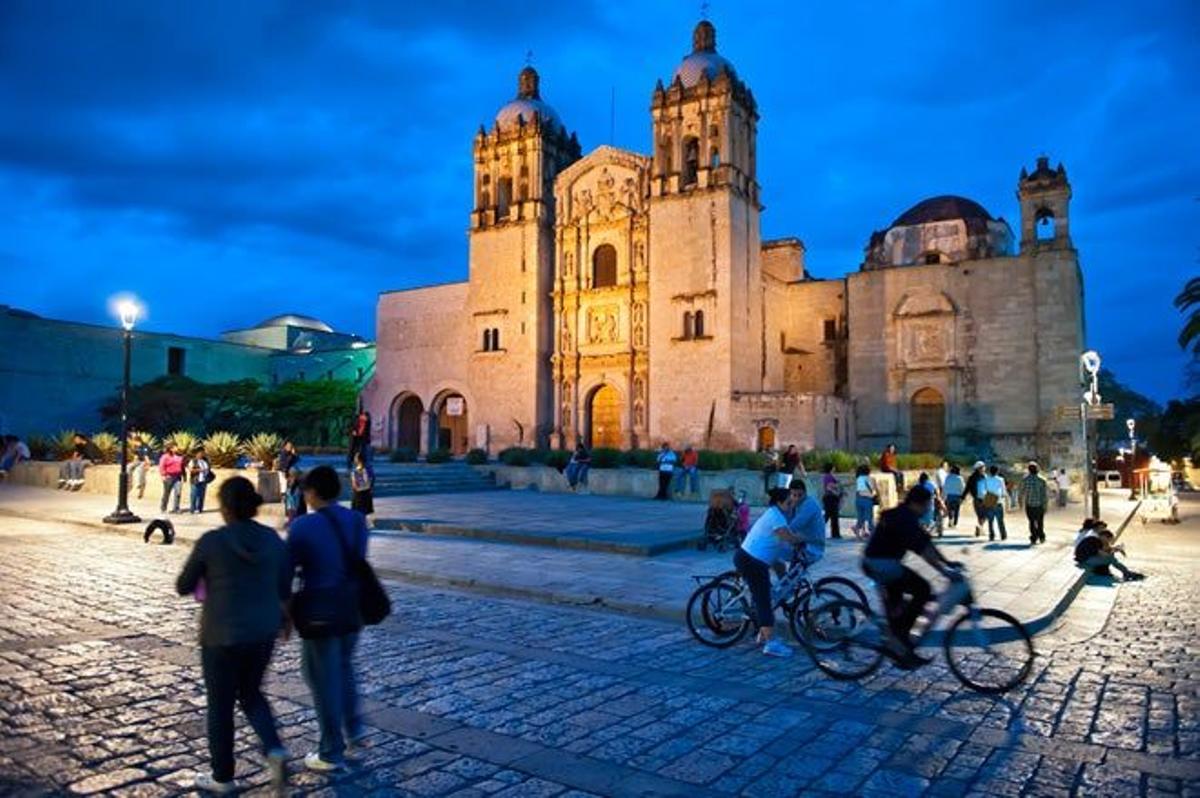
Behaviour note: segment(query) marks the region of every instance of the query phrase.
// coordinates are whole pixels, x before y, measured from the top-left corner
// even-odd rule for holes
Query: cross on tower
[[[532,66],[533,58],[534,55],[532,49],[527,49],[525,56],[525,66]]]
[[[701,3],[701,16],[702,20],[708,20],[709,16],[710,3],[706,0]]]

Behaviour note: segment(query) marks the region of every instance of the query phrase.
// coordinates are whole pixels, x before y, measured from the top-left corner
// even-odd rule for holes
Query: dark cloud
[[[106,293],[131,288],[146,296],[155,326],[211,335],[285,310],[317,314],[339,327],[371,335],[376,292],[465,277],[471,135],[514,91],[515,76],[529,48],[543,77],[543,93],[589,149],[604,142],[646,151],[650,92],[689,49],[695,3],[613,4],[532,0],[497,3],[451,0],[436,3],[137,0],[11,0],[0,5],[0,262],[6,301],[47,314],[103,321]],[[1085,9],[1023,0],[987,5],[923,1],[899,4],[714,4],[720,47],[753,89],[761,107],[759,159],[765,201],[764,236],[798,235],[805,240],[814,273],[832,277],[857,267],[866,238],[924,196],[965,193],[1016,225],[1015,177],[1043,151],[1066,164],[1075,189],[1072,232],[1086,267],[1089,335],[1125,380],[1163,398],[1178,388],[1172,294],[1195,270],[1200,154],[1189,136],[1200,127],[1200,5],[1190,2],[1089,3]],[[1136,335],[1107,322],[1116,306],[1139,328]],[[197,295],[186,292],[188,272],[202,273]]]

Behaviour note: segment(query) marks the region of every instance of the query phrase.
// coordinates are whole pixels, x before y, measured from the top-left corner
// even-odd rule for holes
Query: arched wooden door
[[[456,456],[465,454],[469,447],[469,434],[468,411],[465,398],[456,393],[451,393],[442,400],[436,415],[436,448],[449,450],[451,454]]]
[[[774,427],[770,426],[763,426],[759,428],[757,435],[757,451],[767,451],[775,448],[776,440],[776,432]]]
[[[619,392],[610,385],[603,385],[594,391],[589,402],[588,427],[588,440],[591,447],[621,448],[622,442],[622,404]]]
[[[398,448],[409,448],[415,451],[419,450],[421,433],[421,418],[424,408],[421,399],[414,395],[409,395],[399,404],[395,421],[395,438],[394,445]]]
[[[913,395],[910,408],[910,434],[911,448],[913,452],[945,454],[945,400],[939,392],[931,388],[923,388]]]

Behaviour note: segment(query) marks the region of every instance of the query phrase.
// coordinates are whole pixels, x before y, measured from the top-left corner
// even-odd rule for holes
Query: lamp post
[[[1133,418],[1126,419],[1126,425],[1129,435],[1130,451],[1129,466],[1130,500],[1136,500],[1137,496],[1137,491],[1135,482],[1136,476],[1135,472],[1136,462],[1136,439],[1135,434],[1136,422]]]
[[[1100,520],[1100,509],[1098,485],[1095,465],[1095,434],[1089,435],[1089,407],[1100,405],[1101,399],[1098,388],[1098,374],[1101,364],[1101,359],[1098,353],[1089,349],[1080,356],[1081,371],[1087,374],[1086,380],[1082,380],[1087,387],[1083,393],[1083,402],[1081,406],[1081,415],[1085,442],[1087,483],[1091,492],[1091,515],[1095,520]]]
[[[121,398],[121,423],[119,465],[118,501],[116,510],[102,520],[107,524],[139,523],[142,519],[128,509],[128,399],[131,371],[131,349],[132,331],[139,312],[138,306],[134,301],[126,299],[119,303],[117,309],[123,331],[124,362]]]

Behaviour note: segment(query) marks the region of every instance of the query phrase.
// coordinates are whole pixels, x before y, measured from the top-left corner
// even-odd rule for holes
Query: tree
[[[1136,431],[1139,438],[1149,439],[1156,435],[1162,414],[1162,408],[1158,403],[1121,383],[1109,369],[1102,368],[1098,377],[1099,391],[1103,401],[1114,405],[1114,419],[1096,423],[1098,445],[1101,450],[1118,448],[1129,440],[1125,421],[1131,417],[1137,423]]]
[[[1163,415],[1156,435],[1150,439],[1151,447],[1163,460],[1173,460],[1183,457],[1191,457],[1194,462],[1200,462],[1200,396],[1185,400],[1173,400],[1168,403]]]
[[[1174,299],[1174,305],[1181,312],[1187,314],[1184,325],[1179,334],[1178,341],[1180,347],[1191,352],[1194,358],[1200,358],[1200,277],[1192,277],[1185,285],[1183,289]]]

